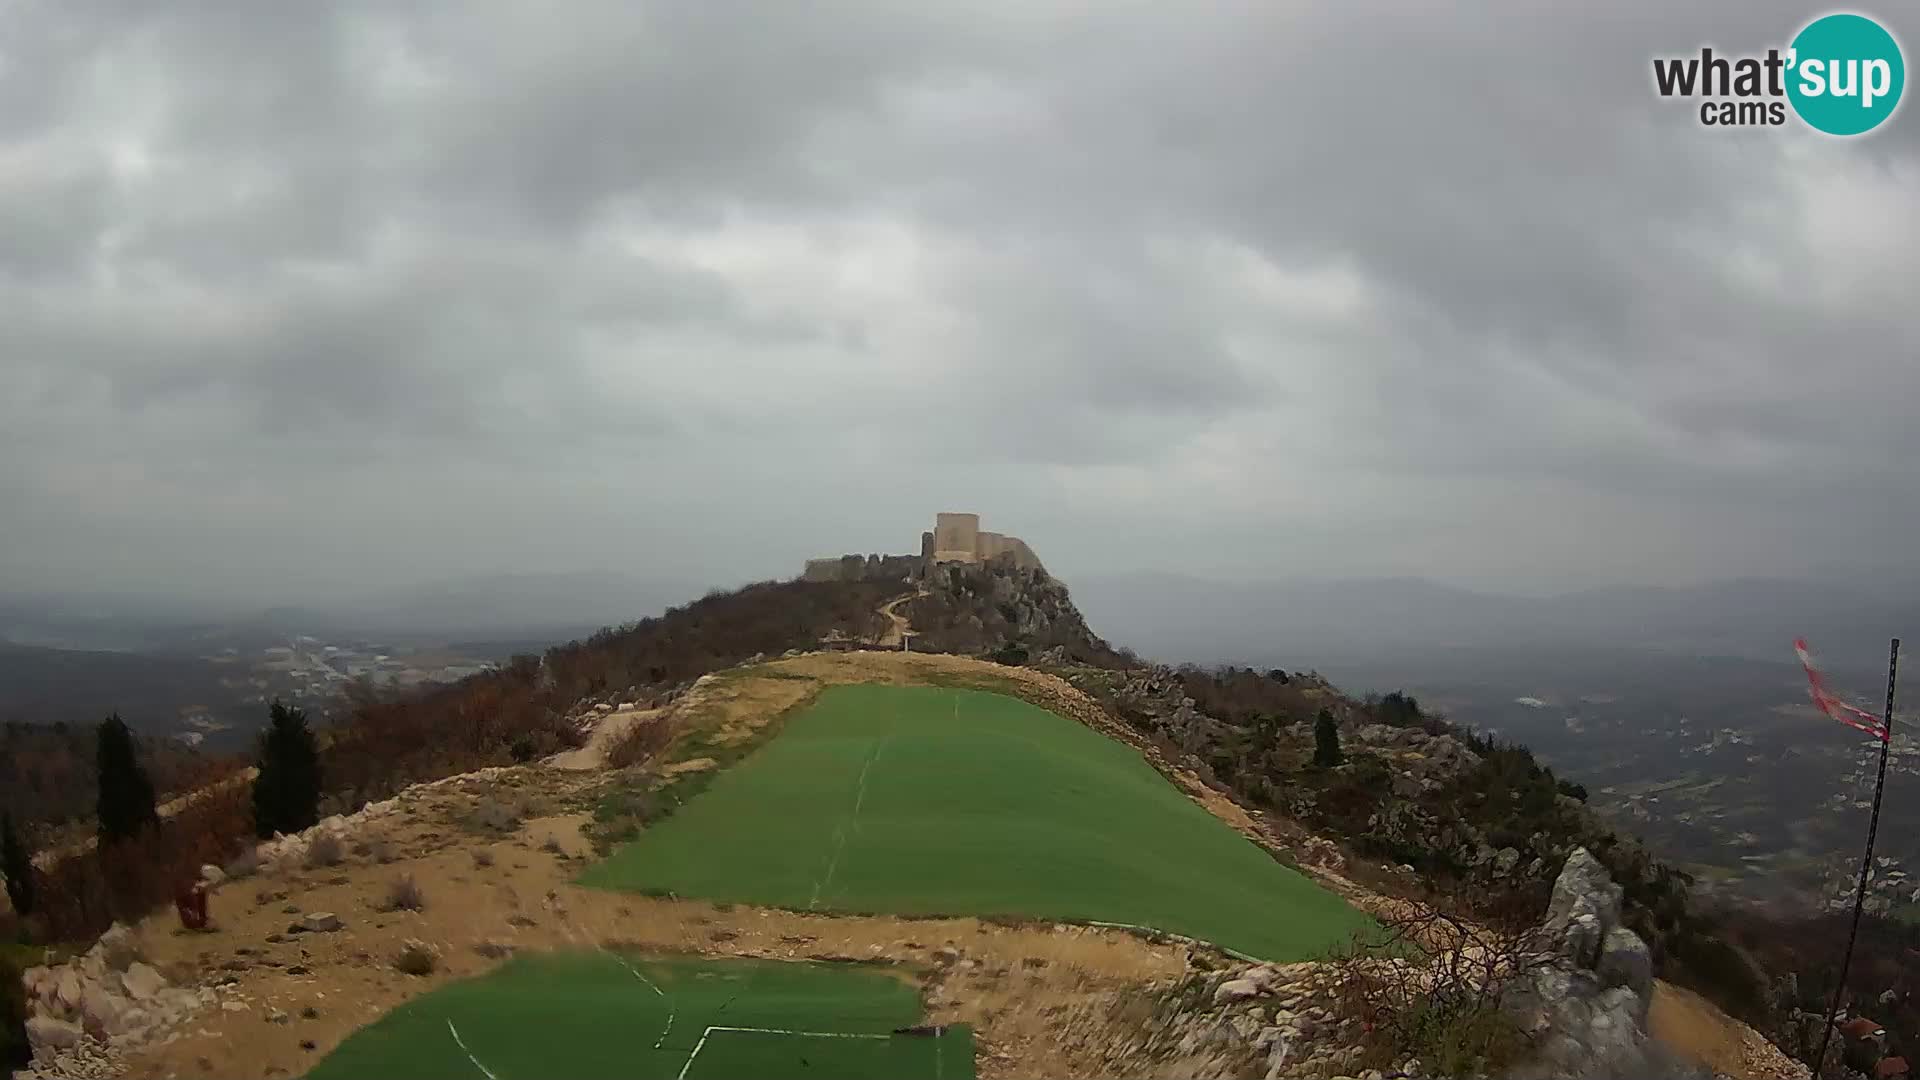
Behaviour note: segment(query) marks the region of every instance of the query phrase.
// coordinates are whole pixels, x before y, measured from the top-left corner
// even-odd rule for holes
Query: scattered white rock
[[[1219,1004],[1246,1000],[1260,995],[1261,987],[1259,983],[1249,978],[1240,978],[1224,981],[1216,988],[1212,999],[1215,1004]]]
[[[127,996],[136,1001],[146,1001],[154,998],[167,984],[165,978],[154,968],[143,962],[134,962],[122,975],[120,980]]]

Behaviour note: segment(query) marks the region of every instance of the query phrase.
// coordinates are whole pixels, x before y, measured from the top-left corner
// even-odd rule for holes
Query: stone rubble
[[[141,1045],[168,1042],[184,1023],[215,1001],[213,990],[175,987],[143,958],[139,940],[127,928],[116,923],[90,950],[59,965],[30,967],[21,975],[28,1006],[27,1033],[35,1054],[31,1068],[14,1073],[18,1079],[111,1077],[120,1075],[124,1052]]]

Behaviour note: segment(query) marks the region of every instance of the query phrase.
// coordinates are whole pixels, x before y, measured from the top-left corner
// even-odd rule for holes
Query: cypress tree
[[[1315,749],[1313,761],[1316,766],[1325,767],[1333,767],[1344,763],[1344,755],[1340,746],[1337,725],[1330,710],[1323,708],[1318,713],[1314,727]]]
[[[0,1075],[8,1075],[15,1069],[23,1069],[31,1063],[33,1050],[26,1033],[27,1010],[19,963],[11,954],[0,953]]]
[[[258,775],[254,783],[252,797],[257,835],[264,839],[278,833],[294,833],[317,824],[321,779],[317,742],[302,709],[289,708],[277,700],[271,706],[269,727],[259,737]]]
[[[35,901],[31,854],[21,839],[10,815],[0,816],[0,868],[5,874],[7,895],[14,910],[18,915],[25,916],[34,913]]]
[[[153,785],[137,759],[132,732],[115,712],[98,727],[96,760],[98,777],[97,813],[99,838],[104,845],[132,836],[144,827],[158,823]]]

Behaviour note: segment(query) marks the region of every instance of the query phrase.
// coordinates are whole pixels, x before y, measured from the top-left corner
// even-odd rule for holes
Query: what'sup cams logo
[[[1796,34],[1787,48],[1769,48],[1763,56],[1723,56],[1704,46],[1697,55],[1653,59],[1654,88],[1662,98],[1700,99],[1698,114],[1701,125],[1716,127],[1777,126],[1786,124],[1789,109],[1809,126],[1831,136],[1858,136],[1881,126],[1898,109],[1904,87],[1905,67],[1901,47],[1892,34],[1873,19],[1857,14],[1835,13],[1812,20]]]

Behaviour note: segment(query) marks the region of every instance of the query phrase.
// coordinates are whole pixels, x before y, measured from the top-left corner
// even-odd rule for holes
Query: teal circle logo
[[[1889,118],[1898,107],[1904,87],[1904,59],[1898,43],[1888,31],[1868,17],[1842,12],[1821,17],[1805,26],[1792,40],[1787,94],[1794,110],[1810,126],[1829,135],[1848,136],[1869,132]]]

